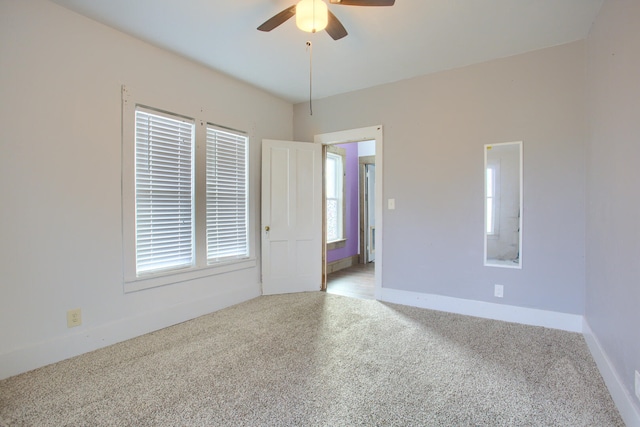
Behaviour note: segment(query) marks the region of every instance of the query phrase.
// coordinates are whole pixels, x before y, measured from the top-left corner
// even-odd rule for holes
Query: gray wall
[[[384,207],[388,198],[396,198],[396,211],[384,210],[383,261],[383,287],[583,315],[584,305],[585,249],[585,45],[582,41],[315,101],[313,116],[308,114],[308,104],[294,106],[294,138],[312,141],[315,134],[382,124],[384,128]],[[483,144],[524,140],[523,270],[483,267]],[[505,299],[494,299],[492,290],[495,282],[505,286]]]
[[[588,39],[589,139],[587,155],[588,175],[587,234],[586,319],[620,380],[640,413],[640,403],[634,396],[634,370],[640,371],[640,261],[640,199],[637,194],[640,184],[640,77],[640,2],[628,0],[606,0]]]
[[[260,294],[259,257],[256,267],[128,294],[123,294],[123,263],[121,177],[121,85],[168,100],[168,108],[201,110],[212,122],[250,132],[251,215],[254,255],[258,251],[259,219],[260,146],[262,138],[291,139],[293,105],[271,95],[128,36],[44,0],[2,1],[0,15],[0,237],[0,378],[201,315]],[[65,311],[81,307],[83,326],[67,329]]]

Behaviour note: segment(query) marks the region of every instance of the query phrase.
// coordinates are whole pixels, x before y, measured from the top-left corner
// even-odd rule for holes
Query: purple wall
[[[327,262],[332,262],[344,258],[353,256],[359,254],[358,236],[359,228],[358,205],[358,143],[350,143],[337,145],[337,146],[346,149],[345,190],[346,207],[345,214],[345,233],[347,238],[345,247],[332,250],[327,252]]]

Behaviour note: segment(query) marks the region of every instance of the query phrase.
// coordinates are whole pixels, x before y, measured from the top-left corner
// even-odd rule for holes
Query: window
[[[344,224],[345,220],[344,209],[344,195],[345,191],[344,186],[344,181],[346,150],[342,148],[333,146],[327,147],[326,164],[326,181],[325,185],[326,189],[326,212],[327,242],[329,243],[344,240]]]
[[[193,265],[194,207],[193,199],[194,193],[194,122],[172,115],[155,113],[142,109],[137,109],[135,121],[135,177],[136,229],[136,271],[138,275],[150,272],[188,267]]]
[[[249,159],[249,137],[243,132],[215,125],[198,116],[202,111],[195,108],[191,117],[134,103],[130,99],[130,92],[123,87],[123,151],[122,170],[124,277],[124,291],[129,292],[255,267],[254,238],[249,231],[254,223],[250,212]]]
[[[207,177],[206,182],[207,188],[206,195],[207,259],[209,263],[232,259],[248,257],[249,253],[248,236],[248,228],[247,157],[247,136],[207,126]]]

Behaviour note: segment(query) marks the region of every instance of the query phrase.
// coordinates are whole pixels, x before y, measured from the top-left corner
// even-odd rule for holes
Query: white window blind
[[[164,270],[183,268],[193,264],[194,190],[194,122],[180,117],[137,108],[135,124],[135,153],[136,169],[135,190],[136,212],[136,275]]]
[[[247,150],[248,138],[243,134],[208,126],[207,130],[206,179],[206,217],[207,259],[209,263],[248,257],[249,253],[248,234]]]

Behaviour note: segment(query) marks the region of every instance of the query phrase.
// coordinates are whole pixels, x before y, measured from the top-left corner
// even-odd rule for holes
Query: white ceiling
[[[313,98],[318,99],[337,94],[565,43],[585,38],[604,0],[398,0],[393,7],[361,7],[329,5],[330,10],[338,17],[350,35],[335,42],[324,32],[309,35],[297,29],[294,18],[268,33],[255,30],[261,23],[296,2],[296,0],[51,0],[56,3],[108,25],[252,84],[294,103],[309,99],[309,56],[305,44],[309,39],[313,46]]]

